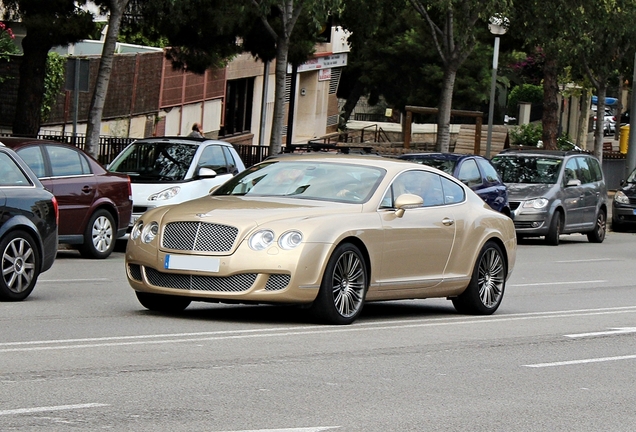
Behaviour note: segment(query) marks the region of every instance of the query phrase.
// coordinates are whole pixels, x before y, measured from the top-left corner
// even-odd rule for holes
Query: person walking
[[[192,130],[188,136],[191,137],[196,137],[203,138],[202,130],[202,126],[198,123],[195,122],[192,126]]]

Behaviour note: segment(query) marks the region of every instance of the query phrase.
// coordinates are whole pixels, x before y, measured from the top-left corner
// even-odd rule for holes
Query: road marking
[[[0,416],[4,415],[27,414],[42,412],[70,410],[101,407],[109,406],[108,404],[94,403],[89,403],[87,404],[65,405],[57,406],[39,407],[19,409],[8,410],[0,411]]]
[[[60,283],[79,282],[85,282],[106,281],[111,281],[111,279],[105,278],[95,278],[91,279],[67,279],[45,280],[38,280],[38,283]]]
[[[586,333],[572,334],[564,335],[565,337],[574,338],[592,337],[601,336],[623,334],[632,333],[636,333],[636,327],[626,327],[624,328],[613,328],[608,331],[592,332]]]
[[[232,431],[224,431],[227,432],[319,432],[327,430],[332,429],[340,428],[340,426],[324,426],[320,427],[296,428],[274,429],[262,429],[254,430]]]
[[[350,326],[335,327],[327,326],[301,326],[206,332],[165,334],[73,339],[49,340],[0,343],[0,353],[57,350],[123,346],[182,343],[259,338],[268,338],[307,335],[342,333],[450,326],[455,325],[470,325],[541,319],[550,319],[628,313],[636,313],[636,305],[623,307],[528,313],[512,315],[444,318],[438,319],[425,318],[410,320],[376,321],[367,323],[355,323]]]
[[[506,287],[516,287],[537,286],[560,285],[581,284],[604,283],[608,280],[589,280],[587,281],[574,281],[552,282],[537,283],[523,284],[510,284]]]
[[[613,259],[609,258],[600,258],[596,259],[592,259],[572,260],[566,260],[556,261],[556,263],[574,263],[593,262],[601,262],[614,261]]]
[[[542,363],[523,365],[524,367],[535,368],[555,367],[560,366],[578,365],[579,364],[595,363],[613,361],[627,360],[636,359],[636,355],[628,355],[624,356],[608,357],[576,360],[546,363]]]

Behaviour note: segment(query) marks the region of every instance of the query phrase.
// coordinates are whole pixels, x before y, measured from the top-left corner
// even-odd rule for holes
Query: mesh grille
[[[160,272],[153,268],[145,267],[146,275],[150,284],[161,287],[179,289],[201,291],[226,292],[241,292],[249,290],[257,277],[257,273],[252,273],[240,274],[227,277],[203,276],[165,273]]]
[[[510,208],[514,211],[515,210],[519,207],[520,203],[521,202],[511,201],[509,203]]]
[[[136,264],[130,264],[129,267],[129,274],[131,278],[138,281],[142,281],[141,270],[140,266]]]
[[[216,252],[226,252],[230,251],[236,239],[238,232],[237,228],[224,225],[199,222],[177,222],[167,224],[165,228],[162,240],[162,246],[169,249],[187,251]]]
[[[290,275],[271,274],[269,277],[264,290],[271,291],[277,291],[286,288],[289,283],[290,279]]]

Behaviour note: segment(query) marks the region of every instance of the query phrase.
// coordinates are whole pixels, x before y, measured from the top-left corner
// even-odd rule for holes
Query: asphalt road
[[[73,251],[61,251],[51,271],[43,274],[33,294],[23,303],[0,303],[0,430],[5,431],[275,431],[562,431],[633,431],[636,427],[636,286],[636,234],[610,232],[603,244],[591,244],[581,235],[562,236],[560,247],[544,246],[541,241],[525,240],[519,247],[517,265],[498,313],[487,318],[457,315],[450,302],[442,299],[368,304],[360,320],[346,327],[316,325],[308,321],[301,310],[287,307],[193,304],[181,315],[160,315],[143,310],[125,281],[123,254],[118,251],[105,261],[83,260]]]

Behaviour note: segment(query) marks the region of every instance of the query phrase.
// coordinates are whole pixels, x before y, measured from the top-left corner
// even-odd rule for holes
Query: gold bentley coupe
[[[142,306],[153,311],[176,312],[183,310],[193,301],[234,303],[287,304],[301,305],[322,322],[334,324],[349,324],[359,317],[365,302],[404,299],[447,297],[460,313],[488,315],[496,311],[502,300],[506,282],[514,266],[517,246],[514,225],[509,217],[493,210],[467,186],[439,170],[410,162],[370,155],[309,154],[277,156],[253,166],[221,185],[207,196],[172,206],[161,206],[146,212],[134,224],[127,247],[125,263],[127,278]]]

